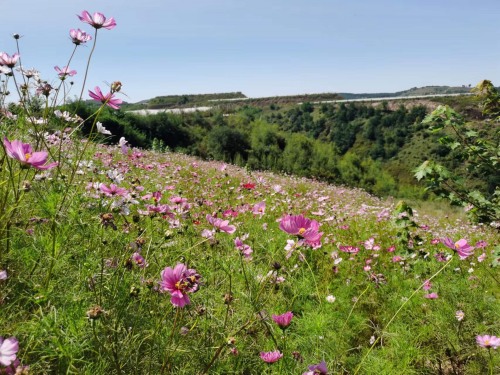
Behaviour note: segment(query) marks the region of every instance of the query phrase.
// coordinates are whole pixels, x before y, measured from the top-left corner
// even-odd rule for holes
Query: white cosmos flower
[[[97,131],[102,134],[107,135],[112,135],[111,132],[104,127],[101,122],[97,122],[96,124],[97,128]]]

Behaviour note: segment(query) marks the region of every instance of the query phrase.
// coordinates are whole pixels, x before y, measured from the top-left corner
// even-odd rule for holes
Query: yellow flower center
[[[304,228],[300,228],[298,232],[299,235],[303,235],[306,231],[306,229]]]
[[[25,161],[28,161],[30,159],[32,155],[30,153],[26,153],[25,156]]]

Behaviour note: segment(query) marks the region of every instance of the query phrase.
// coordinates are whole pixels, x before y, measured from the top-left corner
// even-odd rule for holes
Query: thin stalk
[[[425,281],[421,286],[414,291],[411,295],[400,307],[385,326],[382,332],[386,331],[387,329],[409,301],[426,285]],[[354,375],[358,374],[359,370],[360,370],[363,363],[367,357],[381,338],[382,335],[375,340],[359,364],[354,373]],[[438,270],[435,274],[430,277],[427,281],[430,281],[438,275],[453,261],[453,256],[449,261]]]
[[[78,102],[78,104],[80,104],[82,99],[85,86],[88,74],[91,59],[96,46],[97,38],[97,29],[95,29],[94,40],[92,48],[88,58],[87,64],[85,72],[84,78],[80,95]]]

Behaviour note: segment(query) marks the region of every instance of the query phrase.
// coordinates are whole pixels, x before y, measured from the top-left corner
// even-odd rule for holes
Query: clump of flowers
[[[175,306],[181,308],[190,303],[188,293],[193,293],[199,290],[199,286],[200,276],[195,269],[188,269],[185,264],[179,263],[172,269],[171,267],[167,267],[162,271],[161,276],[162,279],[160,285],[161,290],[170,292],[171,298],[171,303]]]

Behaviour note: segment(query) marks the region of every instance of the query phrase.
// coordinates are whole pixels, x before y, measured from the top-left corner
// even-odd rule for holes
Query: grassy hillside
[[[65,139],[58,157],[58,144],[53,145],[53,156],[61,165],[44,172],[21,168],[15,159],[3,157],[2,182],[22,172],[22,197],[2,191],[14,211],[3,211],[10,225],[2,231],[0,298],[3,307],[0,322],[3,337],[19,341],[17,358],[34,373],[142,374],[177,373],[298,374],[323,361],[330,373],[438,373],[444,367],[472,373],[486,373],[489,363],[488,351],[476,344],[476,335],[496,334],[500,326],[497,280],[490,268],[499,237],[486,228],[468,225],[459,213],[430,211],[423,207],[415,212],[405,205],[374,197],[362,191],[300,178],[253,172],[219,162],[207,162],[177,154],[118,148]],[[466,240],[476,248],[464,259],[440,242],[447,237]],[[176,276],[165,276],[184,265],[191,270],[191,276],[176,283]],[[182,291],[182,305],[174,296],[175,287]],[[498,366],[498,356],[493,351],[492,366]],[[27,136],[11,133],[10,138]]]

